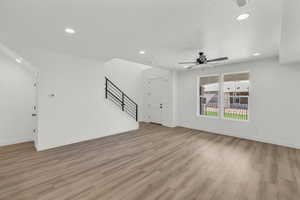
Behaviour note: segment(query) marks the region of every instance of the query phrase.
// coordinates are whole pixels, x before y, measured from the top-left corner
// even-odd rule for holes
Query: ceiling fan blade
[[[180,62],[177,64],[197,64],[197,62]]]
[[[189,70],[190,69],[194,69],[192,68],[196,67],[200,65],[197,64],[193,65],[185,66],[184,68]]]
[[[214,62],[219,61],[228,60],[228,57],[222,57],[218,58],[209,60],[206,61],[208,62]]]

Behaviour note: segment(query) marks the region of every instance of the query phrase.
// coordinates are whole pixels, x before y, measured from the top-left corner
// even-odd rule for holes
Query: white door
[[[21,65],[16,65],[11,64],[7,65],[0,65],[0,133],[0,145],[5,145],[14,144],[22,142],[31,141],[34,139],[34,135],[33,131],[36,127],[36,117],[32,116],[34,108],[36,104],[36,90],[34,86],[36,79],[35,73]]]
[[[167,91],[166,93],[167,85],[167,80],[163,78],[154,78],[148,80],[148,121],[156,123],[163,124],[166,108],[166,97]]]
[[[32,123],[33,137],[36,148],[38,145],[38,115],[37,98],[37,78],[36,76],[33,84],[33,88],[32,109],[32,113],[31,115],[32,119]]]

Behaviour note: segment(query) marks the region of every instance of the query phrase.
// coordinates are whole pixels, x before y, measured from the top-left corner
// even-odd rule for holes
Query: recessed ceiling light
[[[15,59],[17,63],[22,63],[22,59],[21,58],[17,58]]]
[[[240,21],[247,19],[250,15],[249,13],[245,13],[240,15],[236,18],[239,22]]]
[[[260,56],[262,54],[258,53],[253,53],[253,56]]]
[[[143,55],[147,53],[145,52],[147,51],[141,50],[140,49],[139,54]]]
[[[70,28],[65,28],[65,32],[69,34],[75,34],[76,32],[74,29]]]

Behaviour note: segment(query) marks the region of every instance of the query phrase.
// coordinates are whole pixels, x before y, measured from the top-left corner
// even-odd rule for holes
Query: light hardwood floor
[[[0,200],[7,200],[115,200],[119,199],[130,200],[148,200],[152,199],[175,200],[300,200],[300,150],[288,148],[230,137],[205,133],[184,128],[168,128],[157,125],[142,123],[140,130],[118,135],[71,145],[42,152],[35,152],[32,142],[0,148]]]

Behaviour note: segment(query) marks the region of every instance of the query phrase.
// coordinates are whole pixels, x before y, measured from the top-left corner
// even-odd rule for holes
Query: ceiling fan
[[[228,60],[228,57],[222,57],[214,59],[207,60],[206,56],[203,52],[199,52],[199,57],[195,60],[197,61],[187,62],[179,62],[179,64],[192,64],[184,68],[188,69],[191,69],[199,65],[208,64],[206,63],[221,61]]]

